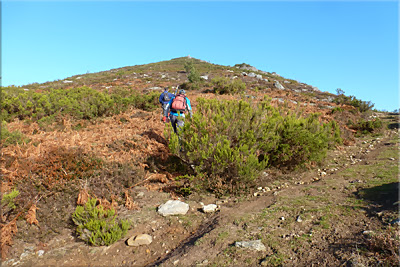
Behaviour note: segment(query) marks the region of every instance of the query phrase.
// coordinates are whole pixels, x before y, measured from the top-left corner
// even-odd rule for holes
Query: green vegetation
[[[354,106],[356,108],[361,112],[365,112],[371,110],[374,106],[374,104],[369,101],[363,101],[358,99],[354,96],[346,96],[344,91],[339,88],[337,90],[337,96],[334,102],[338,104],[342,104]]]
[[[4,147],[15,144],[19,144],[28,143],[30,140],[24,136],[21,132],[17,131],[11,131],[13,132],[8,131],[6,124],[7,126],[7,124],[4,120],[1,125],[1,134],[0,132],[1,138],[1,145]]]
[[[340,141],[340,131],[334,122],[327,124],[321,124],[318,119],[318,115],[314,114],[308,117],[303,117],[288,111],[286,115],[281,115],[277,109],[264,102],[257,105],[247,101],[227,101],[209,100],[198,98],[197,110],[192,119],[188,119],[179,134],[180,140],[170,129],[166,134],[171,152],[181,158],[185,162],[193,165],[196,179],[188,179],[187,183],[196,188],[213,191],[217,193],[238,193],[252,186],[262,170],[269,166],[278,166],[290,168],[303,165],[312,161],[318,162],[322,160],[329,148]]]
[[[145,110],[152,110],[158,107],[158,100],[159,94],[155,92],[143,95],[125,90],[117,90],[111,94],[103,93],[88,87],[83,87],[68,89],[57,89],[46,92],[40,93],[32,91],[24,91],[23,89],[14,87],[2,88],[2,94],[3,100],[1,106],[3,120],[9,121],[17,117],[21,120],[28,118],[35,120],[47,120],[57,115],[68,115],[78,119],[92,119],[97,117],[106,116],[121,112],[129,107],[134,107]]]
[[[359,132],[359,133],[364,134],[372,133],[380,130],[381,128],[382,130],[383,125],[382,121],[378,118],[377,119],[371,120],[366,120],[362,119],[357,122],[356,124],[352,124],[351,127]]]
[[[15,202],[15,198],[19,195],[19,191],[15,189],[13,189],[10,193],[6,194],[4,194],[1,200],[1,204],[4,206],[6,206],[10,209],[15,209],[16,207]]]
[[[72,220],[77,226],[76,230],[80,238],[92,245],[97,246],[110,245],[119,240],[125,235],[130,226],[130,222],[123,220],[116,222],[116,217],[114,209],[105,210],[102,205],[96,205],[97,200],[93,197],[83,206],[77,206],[75,211],[72,216]]]
[[[195,83],[200,82],[201,79],[199,74],[195,67],[193,66],[193,62],[191,61],[187,61],[184,66],[185,70],[188,75],[188,79],[190,83]]]
[[[240,79],[230,80],[229,78],[225,77],[214,77],[211,82],[214,86],[214,93],[221,94],[235,94],[244,92],[246,88],[246,84],[241,80]]]

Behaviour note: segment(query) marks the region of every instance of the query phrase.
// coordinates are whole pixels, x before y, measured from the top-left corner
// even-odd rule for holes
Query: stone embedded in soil
[[[168,200],[167,202],[163,204],[158,207],[158,214],[159,212],[162,216],[177,215],[184,215],[188,212],[189,208],[189,205],[186,203],[182,202],[178,200]]]
[[[363,230],[363,234],[367,236],[370,236],[374,234],[374,231],[369,230],[365,230],[364,232]]]
[[[246,248],[258,251],[266,251],[266,247],[265,246],[261,241],[262,240],[256,240],[252,241],[245,241],[235,242],[235,246],[238,247]]]
[[[202,211],[205,213],[211,213],[217,211],[218,207],[216,204],[208,204],[210,205],[206,205],[202,207]]]
[[[127,240],[127,245],[129,246],[133,246],[148,245],[152,243],[152,238],[150,235],[144,234],[140,234],[136,236],[133,236]]]

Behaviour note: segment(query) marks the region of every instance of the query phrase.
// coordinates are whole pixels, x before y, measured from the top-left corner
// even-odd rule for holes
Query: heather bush
[[[240,79],[230,80],[229,78],[225,77],[216,77],[211,80],[211,81],[214,87],[214,93],[221,94],[235,94],[240,93],[245,91],[246,87],[245,83],[241,80]]]
[[[1,137],[1,145],[2,147],[6,147],[10,145],[16,144],[20,144],[27,143],[30,141],[25,135],[18,131],[12,131],[10,132],[7,128],[7,124],[4,120],[1,125],[0,133]]]
[[[361,112],[365,112],[371,110],[374,106],[374,104],[370,101],[363,101],[359,99],[358,99],[354,96],[348,96],[344,95],[345,92],[339,88],[337,90],[337,96],[334,102],[338,104],[342,104],[354,106],[358,110]]]
[[[378,131],[383,128],[383,124],[381,120],[378,117],[377,119],[369,120],[360,119],[357,123],[351,123],[350,127],[354,129],[360,134],[365,134],[372,133]]]
[[[124,237],[131,224],[126,220],[116,221],[115,210],[111,208],[107,210],[101,204],[97,205],[97,199],[93,198],[88,200],[84,206],[77,206],[75,211],[72,215],[72,220],[77,226],[76,230],[79,237],[86,242],[95,246],[107,246],[112,244]]]
[[[332,145],[340,141],[340,134],[339,129],[335,123],[323,124],[319,122],[317,114],[306,117],[300,117],[294,113],[280,114],[279,110],[271,106],[266,101],[256,105],[246,101],[219,101],[215,99],[209,100],[199,98],[196,112],[192,119],[186,119],[185,125],[179,132],[179,137],[172,132],[169,127],[166,131],[166,137],[169,141],[169,147],[172,153],[178,156],[185,162],[193,166],[194,172],[197,178],[190,181],[193,187],[198,187],[220,193],[231,193],[245,190],[254,185],[261,171],[270,166],[278,166],[290,168],[312,161],[320,161],[326,154],[327,149]]]
[[[155,92],[144,94],[135,93],[127,90],[118,90],[110,94],[101,92],[88,87],[83,87],[68,89],[58,89],[45,92],[24,91],[23,89],[16,87],[9,87],[7,88],[2,88],[2,116],[3,120],[9,121],[17,117],[22,120],[28,118],[41,121],[50,119],[59,114],[63,115],[67,114],[73,118],[84,119],[91,119],[103,116],[109,116],[126,110],[127,108],[132,107],[148,111],[153,110],[158,107],[158,100],[159,94]]]
[[[192,61],[186,61],[184,65],[185,70],[188,75],[189,76],[187,76],[190,83],[197,83],[201,81],[201,79],[200,75],[197,70],[194,66]]]

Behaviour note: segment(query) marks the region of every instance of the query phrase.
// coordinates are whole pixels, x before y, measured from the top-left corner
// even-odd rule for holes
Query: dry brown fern
[[[126,201],[125,203],[125,207],[130,210],[138,210],[140,209],[137,205],[132,199],[129,195],[127,191],[125,191],[125,197]]]
[[[14,220],[2,226],[0,234],[0,242],[1,256],[3,260],[6,258],[8,251],[12,244],[13,243],[12,238],[17,232],[17,229],[16,220]]]
[[[27,216],[26,214],[26,219],[27,223],[32,224],[30,225],[35,224],[39,226],[39,223],[36,217],[36,210],[38,209],[36,205],[37,204],[33,204],[28,211]]]
[[[88,200],[90,196],[88,192],[87,193],[86,189],[81,189],[79,193],[77,201],[77,205],[85,205]]]

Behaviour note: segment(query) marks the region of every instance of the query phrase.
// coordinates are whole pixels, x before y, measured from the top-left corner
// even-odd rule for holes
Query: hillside
[[[370,104],[342,94],[335,95],[320,91],[315,87],[243,64],[230,67],[213,64],[196,59],[184,57],[156,63],[120,68],[102,72],[77,75],[61,80],[18,87],[3,88],[2,156],[1,161],[2,179],[1,246],[4,266],[233,266],[259,265],[270,266],[348,265],[355,266],[397,265],[399,256],[398,213],[398,115],[373,111]],[[213,100],[239,102],[266,105],[268,110],[276,110],[276,118],[287,121],[293,111],[293,119],[316,118],[312,123],[336,123],[341,134],[341,141],[330,145],[325,157],[318,161],[311,160],[298,167],[277,159],[257,174],[253,184],[246,186],[246,192],[218,194],[211,190],[201,190],[183,175],[192,174],[193,167],[181,154],[171,151],[157,98],[165,87],[179,86],[186,89],[195,114],[201,114],[205,100]],[[78,205],[86,202],[88,195],[97,198],[102,207],[115,209],[119,219],[128,220],[132,225],[125,236],[109,246],[90,246],[77,235],[72,216]],[[190,210],[184,215],[162,216],[157,212],[160,205],[171,199],[179,199],[189,204]],[[126,239],[141,234],[152,236],[151,244],[135,247],[127,246]],[[242,92],[221,94],[216,91],[219,81],[225,82],[224,90],[237,81],[244,84]],[[237,247],[235,242],[261,240],[261,249]],[[202,212],[202,204],[217,204],[220,210],[210,213]],[[190,82],[190,66],[200,80]],[[304,144],[297,148],[292,144],[291,151],[309,149]],[[16,189],[18,194],[11,198]]]

